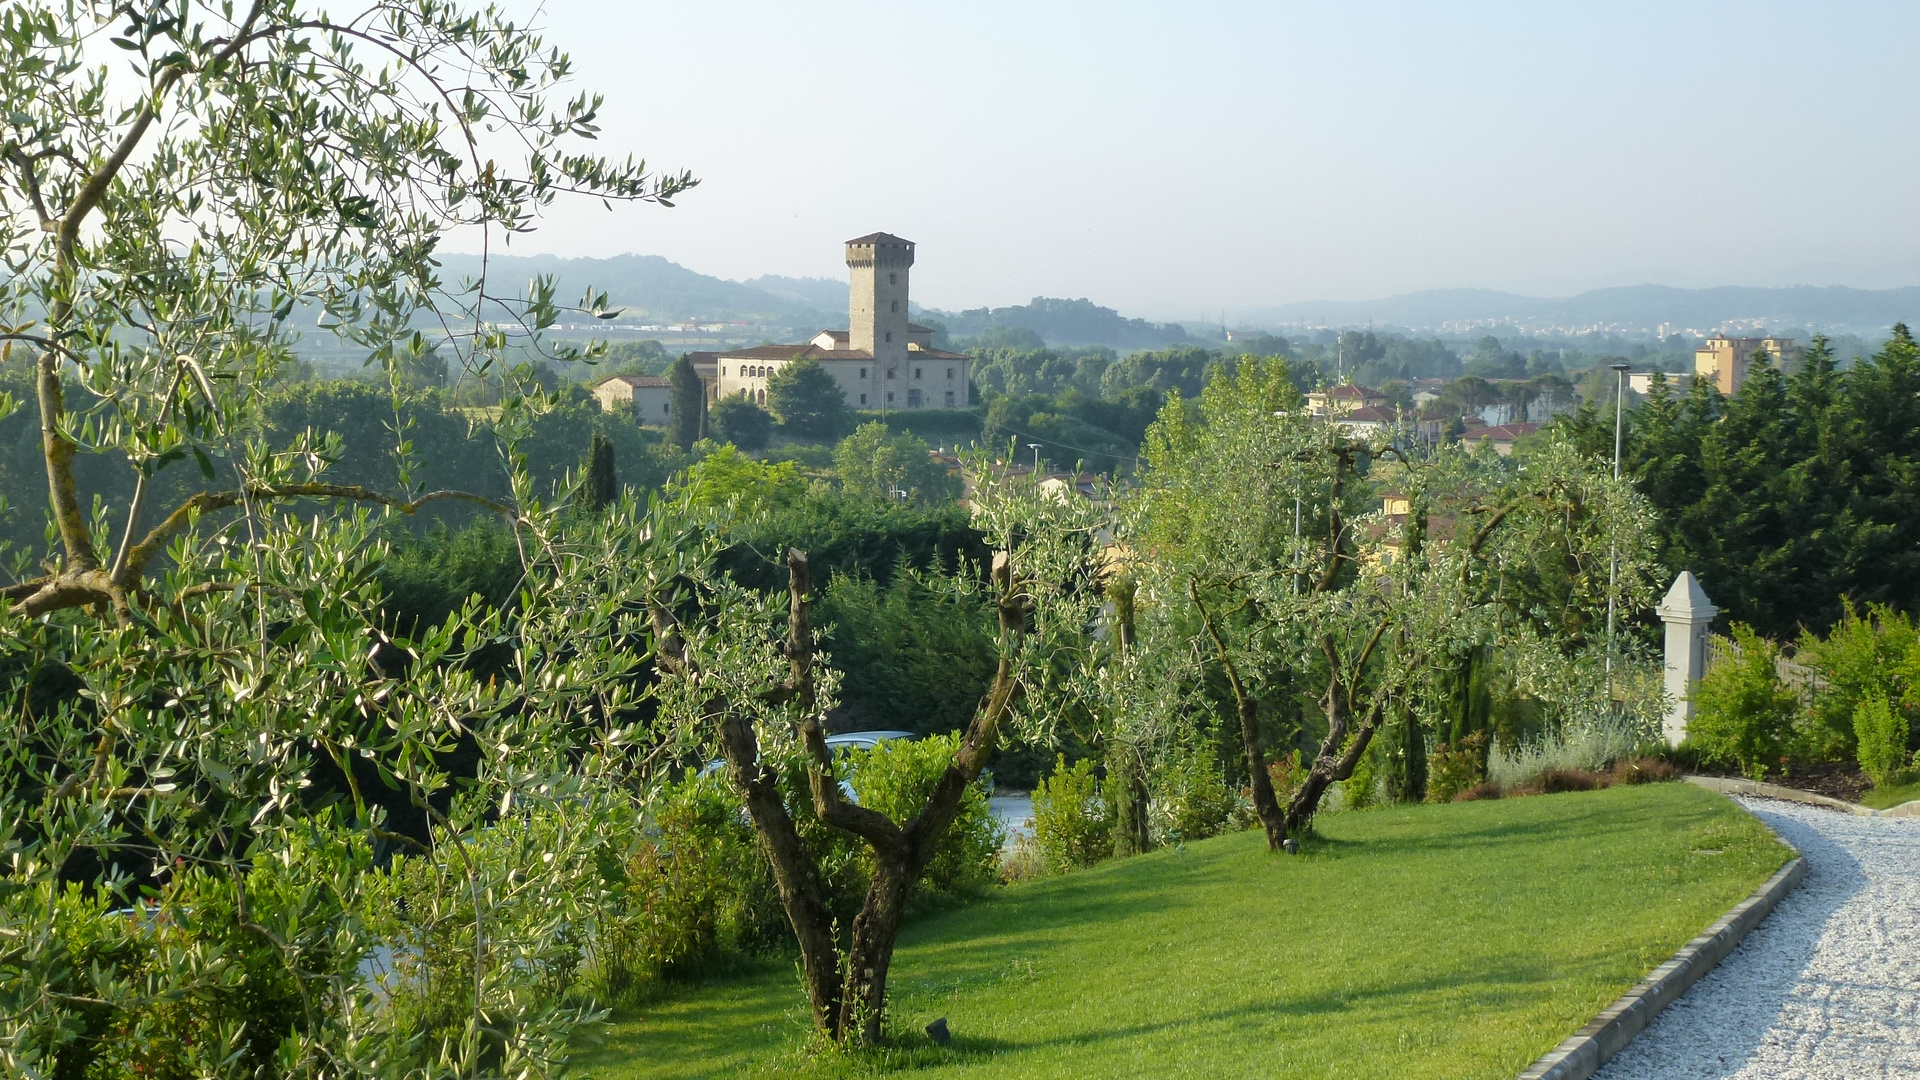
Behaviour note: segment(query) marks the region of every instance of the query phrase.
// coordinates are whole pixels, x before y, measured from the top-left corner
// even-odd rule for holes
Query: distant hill
[[[578,300],[589,287],[606,293],[612,305],[626,309],[621,321],[746,319],[768,324],[818,328],[845,323],[847,285],[838,282],[838,300],[834,303],[831,287],[837,283],[813,279],[763,277],[753,282],[738,282],[705,275],[658,256],[627,254],[605,259],[493,255],[488,264],[492,292],[523,293],[527,281],[539,274],[555,275],[558,298],[567,304]],[[442,255],[443,278],[451,284],[461,276],[477,274],[481,264],[477,255]]]
[[[1597,289],[1566,298],[1540,298],[1482,289],[1429,290],[1368,301],[1329,301],[1289,303],[1238,314],[1243,321],[1274,324],[1307,323],[1343,326],[1371,324],[1427,330],[1505,323],[1534,330],[1603,328],[1609,330],[1651,332],[1664,322],[1677,330],[1713,331],[1729,325],[1811,329],[1869,333],[1883,330],[1896,321],[1920,322],[1920,286],[1871,291],[1841,286],[1674,288],[1655,284]]]
[[[1117,311],[1096,305],[1087,299],[1056,299],[1036,297],[1029,304],[991,309],[982,307],[952,313],[928,308],[925,315],[944,324],[950,337],[973,337],[992,327],[1023,328],[1033,331],[1051,345],[1104,345],[1119,348],[1138,348],[1183,343],[1191,340],[1181,324],[1159,324],[1123,317]]]

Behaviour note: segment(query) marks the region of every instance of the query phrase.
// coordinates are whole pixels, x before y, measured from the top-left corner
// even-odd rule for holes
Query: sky
[[[693,173],[703,181],[673,208],[563,204],[511,250],[572,256],[660,255],[709,275],[844,277],[843,240],[880,229],[915,240],[914,300],[949,309],[1083,295],[1136,316],[1212,320],[1287,301],[1372,298],[1428,288],[1483,287],[1551,297],[1609,285],[1920,285],[1920,69],[1909,53],[1920,32],[1920,4],[1884,2],[1326,3],[933,3],[508,1],[575,60],[577,87],[606,96],[601,151]]]

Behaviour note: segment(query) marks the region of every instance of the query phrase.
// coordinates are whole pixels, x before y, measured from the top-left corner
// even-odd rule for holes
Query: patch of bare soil
[[[1799,766],[1786,773],[1770,773],[1766,778],[1767,782],[1810,792],[1859,804],[1862,794],[1870,788],[1870,781],[1854,766],[1844,763],[1822,763]],[[1696,771],[1700,774],[1740,779],[1744,777],[1738,771],[1704,768]]]

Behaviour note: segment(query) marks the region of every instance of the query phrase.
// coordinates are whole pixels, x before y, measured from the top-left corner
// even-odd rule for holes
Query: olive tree
[[[1165,617],[1189,616],[1197,629],[1194,664],[1217,665],[1230,689],[1255,808],[1273,849],[1306,827],[1330,784],[1348,779],[1376,733],[1393,712],[1422,706],[1437,680],[1478,644],[1503,636],[1529,647],[1552,644],[1550,635],[1510,632],[1498,588],[1507,567],[1538,547],[1558,545],[1574,566],[1581,590],[1569,603],[1604,606],[1608,559],[1621,556],[1620,594],[1633,603],[1649,592],[1648,518],[1643,502],[1597,463],[1555,444],[1519,462],[1451,447],[1425,451],[1398,433],[1361,437],[1339,422],[1309,415],[1282,362],[1249,359],[1207,385],[1195,411],[1174,397],[1149,432],[1140,489],[1130,508],[1143,571]],[[1262,706],[1295,695],[1313,701],[1324,725],[1311,766],[1284,806],[1272,786],[1261,726]],[[1406,506],[1401,514],[1384,514],[1376,498],[1389,482]]]
[[[956,814],[962,797],[1010,730],[1044,742],[1051,727],[1049,671],[1074,664],[1102,602],[1100,510],[1078,498],[1045,496],[1030,482],[1000,481],[976,490],[974,514],[995,552],[985,588],[996,613],[996,668],[947,768],[912,817],[899,821],[845,797],[823,727],[835,681],[813,625],[814,583],[806,552],[788,550],[785,594],[761,594],[713,573],[711,560],[693,556],[655,567],[651,613],[664,708],[682,729],[713,732],[769,860],[782,905],[798,942],[806,990],[817,1030],[843,1045],[871,1045],[882,1036],[887,976],[906,901]],[[789,799],[806,800],[821,823],[859,839],[869,850],[873,875],[864,902],[843,939],[827,902],[819,856],[801,836]],[[785,762],[796,763],[807,779],[804,792],[782,788]],[[784,636],[774,640],[768,628],[783,624]]]
[[[288,447],[249,440],[263,388],[292,362],[296,320],[338,337],[397,380],[437,348],[462,377],[522,386],[531,372],[514,366],[561,311],[547,280],[508,296],[479,278],[443,283],[434,255],[456,229],[491,247],[565,192],[665,204],[694,181],[591,153],[598,98],[560,95],[568,59],[498,11],[406,0],[329,13],[297,1],[11,3],[0,18],[3,362],[30,365],[45,468],[51,550],[0,594],[0,694],[14,718],[0,741],[0,1062],[17,1075],[548,1074],[563,1061],[570,1028],[595,1009],[562,993],[594,893],[576,874],[602,857],[628,804],[647,625],[632,564],[659,559],[670,532],[644,525],[630,504],[592,515],[545,507],[514,450],[540,400],[511,393],[492,433],[513,483],[507,500],[412,488],[398,402],[393,434],[403,485],[385,492],[327,480],[338,437],[312,431]],[[523,565],[514,601],[498,611],[471,604],[440,625],[390,635],[378,612],[379,519],[448,499],[470,500],[511,523]],[[87,456],[136,474],[130,503],[106,508],[81,483]],[[400,971],[377,986],[362,965],[385,948]],[[418,813],[422,828],[396,826],[393,811]],[[115,907],[156,911],[146,923]]]

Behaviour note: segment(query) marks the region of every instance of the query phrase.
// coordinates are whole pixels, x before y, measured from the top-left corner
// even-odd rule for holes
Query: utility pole
[[[1617,539],[1610,535],[1609,582],[1608,593],[1606,670],[1608,675],[1610,703],[1613,695],[1613,673],[1615,645],[1616,593],[1618,563],[1617,556]],[[1621,463],[1623,442],[1624,392],[1626,374],[1630,364],[1623,362],[1610,365],[1617,375],[1616,402],[1616,424],[1613,469],[1613,477],[1617,484],[1621,478]]]

